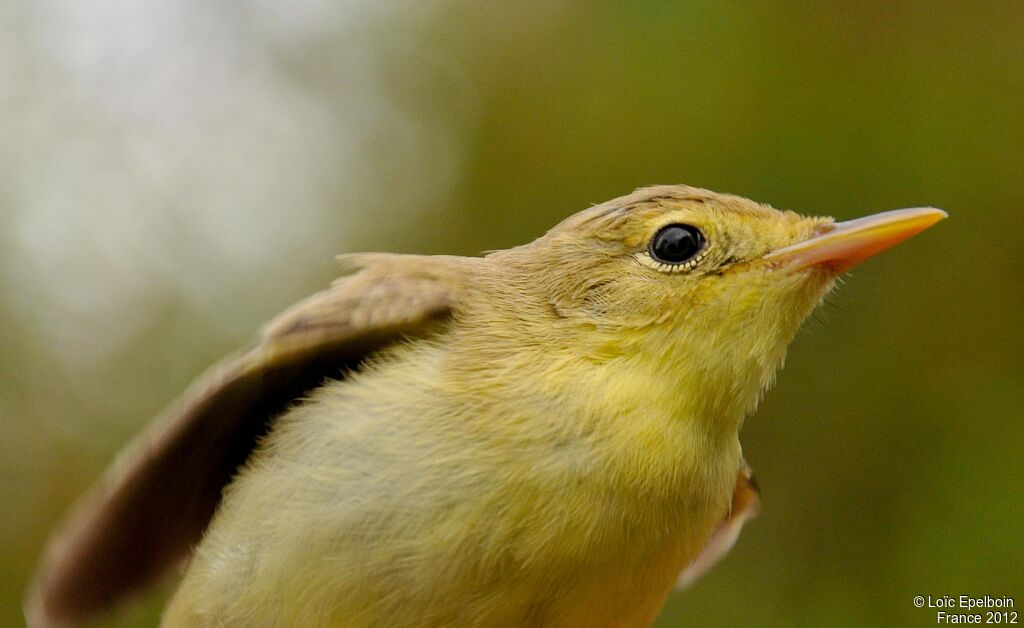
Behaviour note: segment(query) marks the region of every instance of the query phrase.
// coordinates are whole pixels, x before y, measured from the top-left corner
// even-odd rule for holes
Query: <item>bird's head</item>
[[[847,222],[783,211],[742,198],[684,186],[661,186],[642,189],[571,216],[532,244],[507,252],[529,265],[530,291],[539,291],[549,310],[544,329],[552,331],[551,347],[568,342],[573,350],[597,362],[637,358],[657,375],[695,391],[717,411],[741,415],[751,410],[784,358],[786,348],[803,320],[830,290],[839,275],[853,265],[921,231],[946,216],[944,212],[930,208],[898,210]]]

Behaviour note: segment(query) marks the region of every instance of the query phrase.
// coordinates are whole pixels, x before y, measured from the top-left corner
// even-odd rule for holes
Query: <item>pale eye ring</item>
[[[683,265],[693,260],[702,252],[706,245],[706,239],[701,231],[692,225],[684,224],[670,224],[660,229],[652,238],[648,247],[648,253],[654,261],[671,266]]]

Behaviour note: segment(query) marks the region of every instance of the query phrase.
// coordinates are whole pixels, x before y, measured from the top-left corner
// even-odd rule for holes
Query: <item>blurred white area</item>
[[[19,296],[6,306],[56,359],[71,370],[87,370],[141,332],[148,319],[140,308],[153,307],[168,292],[215,323],[221,319],[235,337],[246,338],[262,318],[296,295],[292,287],[303,266],[324,267],[366,230],[393,228],[392,221],[443,202],[458,179],[463,148],[476,108],[471,90],[450,61],[421,58],[412,34],[434,5],[412,2],[377,3],[370,0],[224,3],[178,0],[160,2],[47,0],[0,7],[0,157],[0,226],[5,284]],[[381,69],[396,59],[414,59],[427,81],[449,81],[456,91],[439,116],[424,117],[422,103],[408,102],[388,86]],[[392,37],[397,46],[383,47],[375,37]],[[455,119],[464,133],[449,132]]]

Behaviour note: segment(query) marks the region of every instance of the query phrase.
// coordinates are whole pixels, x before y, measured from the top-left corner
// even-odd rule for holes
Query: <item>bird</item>
[[[697,578],[728,550],[761,501],[739,441],[740,427],[769,388],[800,325],[849,268],[939,222],[947,213],[928,207],[894,210],[844,222],[783,211],[739,197],[681,185],[649,186],[572,215],[529,244],[474,257],[363,253],[339,256],[346,272],[328,288],[291,307],[264,327],[252,347],[214,366],[124,450],[53,538],[25,599],[29,626],[79,626],[172,572],[183,575],[160,620],[164,626],[649,626],[673,589]]]

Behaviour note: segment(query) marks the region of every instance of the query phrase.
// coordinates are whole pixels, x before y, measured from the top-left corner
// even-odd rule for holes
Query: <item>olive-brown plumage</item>
[[[255,347],[210,372],[120,458],[99,488],[79,508],[48,553],[28,603],[31,622],[69,624],[90,616],[188,559],[186,574],[164,618],[165,625],[616,626],[650,624],[676,580],[691,580],[725,550],[758,502],[737,440],[740,425],[772,380],[799,325],[847,266],[921,230],[942,216],[938,210],[906,210],[854,225],[778,211],[743,199],[678,185],[645,189],[576,214],[528,245],[475,258],[359,254],[342,258],[355,271],[268,324]]]

